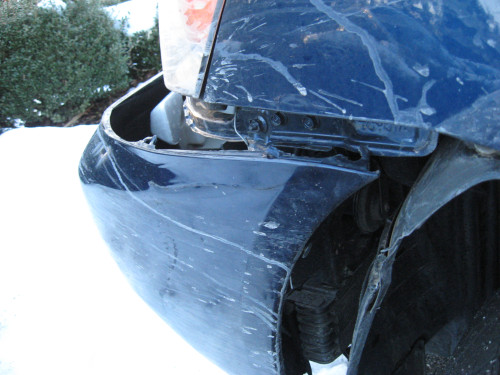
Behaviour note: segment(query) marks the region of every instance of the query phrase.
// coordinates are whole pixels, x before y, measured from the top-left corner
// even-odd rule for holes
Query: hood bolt
[[[260,123],[257,119],[253,119],[248,122],[248,130],[251,131],[256,132],[260,130]]]
[[[262,116],[258,116],[258,117],[249,120],[248,123],[247,129],[251,132],[266,132],[267,130],[267,125],[265,120]]]
[[[283,115],[282,115],[279,113],[273,113],[270,117],[270,121],[273,126],[277,127],[283,125],[284,123]]]
[[[317,127],[316,123],[313,118],[309,117],[310,116],[306,116],[302,118],[302,123],[305,128],[309,130],[312,130],[316,128]]]

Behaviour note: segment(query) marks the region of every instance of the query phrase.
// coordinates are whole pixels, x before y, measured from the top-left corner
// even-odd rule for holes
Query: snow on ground
[[[225,373],[196,352],[163,322],[133,291],[112,259],[93,222],[79,183],[77,168],[80,156],[96,126],[80,126],[73,128],[26,128],[11,130],[0,136],[0,375],[113,375],[142,374],[221,375]],[[315,375],[344,375],[346,370],[345,359],[340,359],[336,366],[315,366]]]
[[[112,18],[118,21],[123,19],[127,19],[127,31],[129,35],[131,35],[139,31],[148,30],[154,27],[154,21],[157,14],[157,0],[131,0],[112,6],[111,6],[105,8]]]
[[[82,126],[74,128],[27,128],[8,131],[0,136],[0,375],[73,375],[180,374],[184,375],[199,374],[224,375],[222,371],[202,357],[181,339],[135,294],[122,275],[97,232],[82,194],[77,171],[79,158],[91,135],[95,130],[95,126]]]
[[[324,365],[313,363],[311,363],[312,371],[314,375],[345,375],[347,371],[348,365],[348,361],[346,357],[342,355],[330,364]]]

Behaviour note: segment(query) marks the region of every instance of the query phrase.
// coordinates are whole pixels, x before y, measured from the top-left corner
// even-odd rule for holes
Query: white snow
[[[154,21],[157,14],[157,6],[158,0],[131,0],[112,6],[106,7],[105,9],[108,13],[113,18],[118,22],[123,19],[127,19],[127,33],[130,35],[140,31],[148,30],[155,26]]]
[[[80,126],[73,128],[26,128],[12,130],[0,135],[0,375],[109,375],[198,374],[221,375],[226,374],[195,351],[165,324],[133,291],[119,270],[97,232],[82,193],[77,172],[78,160],[96,126]]]
[[[42,0],[37,3],[37,6],[42,8],[49,9],[54,9],[60,11],[66,8],[66,4],[64,1],[60,0]]]
[[[333,362],[329,364],[323,365],[311,362],[312,371],[314,375],[345,375],[347,371],[348,365],[348,359],[342,355]]]
[[[106,7],[105,9],[111,17],[117,21],[117,25],[122,20],[127,20],[127,25],[126,29],[129,35],[131,35],[135,32],[148,30],[155,26],[154,21],[157,14],[157,6],[158,0],[132,0]],[[62,0],[42,0],[37,3],[38,7],[49,9],[54,9],[60,11],[66,8],[66,3]]]
[[[17,128],[24,127],[25,123],[26,122],[20,119],[14,119],[13,122],[13,127]],[[7,118],[7,120],[12,120],[9,118]]]

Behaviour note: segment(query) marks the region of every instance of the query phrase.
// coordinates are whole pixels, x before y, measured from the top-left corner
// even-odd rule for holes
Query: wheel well
[[[412,353],[415,345],[422,340],[426,348],[420,355],[431,354],[445,357],[452,355],[461,337],[472,320],[475,313],[500,286],[499,238],[500,184],[497,180],[474,186],[451,201],[430,217],[422,227],[403,241],[394,265],[391,285],[385,299],[376,315],[366,342],[359,368],[361,374],[369,368],[371,374],[391,374],[401,367]]]
[[[372,374],[390,374],[401,365],[422,339],[428,353],[446,342],[451,351],[479,307],[500,285],[499,229],[500,181],[490,181],[471,188],[454,199],[434,214],[420,229],[404,240],[395,263],[392,286],[373,323],[360,366],[360,374],[369,366]],[[359,298],[368,269],[375,254],[387,218],[393,214],[405,197],[417,173],[405,173],[400,177],[392,161],[382,160],[379,164],[383,172],[380,180],[373,183],[342,204],[321,224],[311,238],[293,270],[284,308],[282,335],[286,374],[304,373],[304,367],[296,371],[288,358],[300,358],[326,364],[342,353],[348,354],[357,313]],[[372,363],[380,363],[379,369],[374,368]],[[402,332],[396,337],[392,334],[396,331]]]

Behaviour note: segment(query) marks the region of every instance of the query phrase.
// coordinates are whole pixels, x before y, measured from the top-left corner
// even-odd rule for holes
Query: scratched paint
[[[338,161],[339,165],[329,163],[281,159],[263,159],[259,153],[246,152],[196,152],[197,157],[187,157],[184,150],[154,150],[142,142],[122,142],[109,125],[112,111],[108,111],[102,125],[90,143],[80,165],[80,175],[97,223],[117,262],[139,295],[172,327],[197,349],[230,373],[261,374],[274,374],[282,372],[280,329],[282,304],[294,263],[314,230],[329,212],[355,191],[376,178],[378,174],[367,171],[354,164]],[[133,111],[135,107],[126,105],[127,110]],[[311,194],[322,196],[311,200]],[[299,215],[311,211],[315,215]]]
[[[475,101],[500,89],[500,52],[498,40],[498,7],[494,1],[482,0],[455,1],[444,6],[441,0],[379,1],[342,1],[333,3],[322,0],[261,0],[256,3],[228,2],[224,9],[207,79],[203,100],[238,106],[341,118],[389,123],[421,128],[440,128],[439,124],[472,106]],[[220,75],[220,67],[237,66],[228,76]],[[474,136],[470,132],[463,135],[465,140]]]

